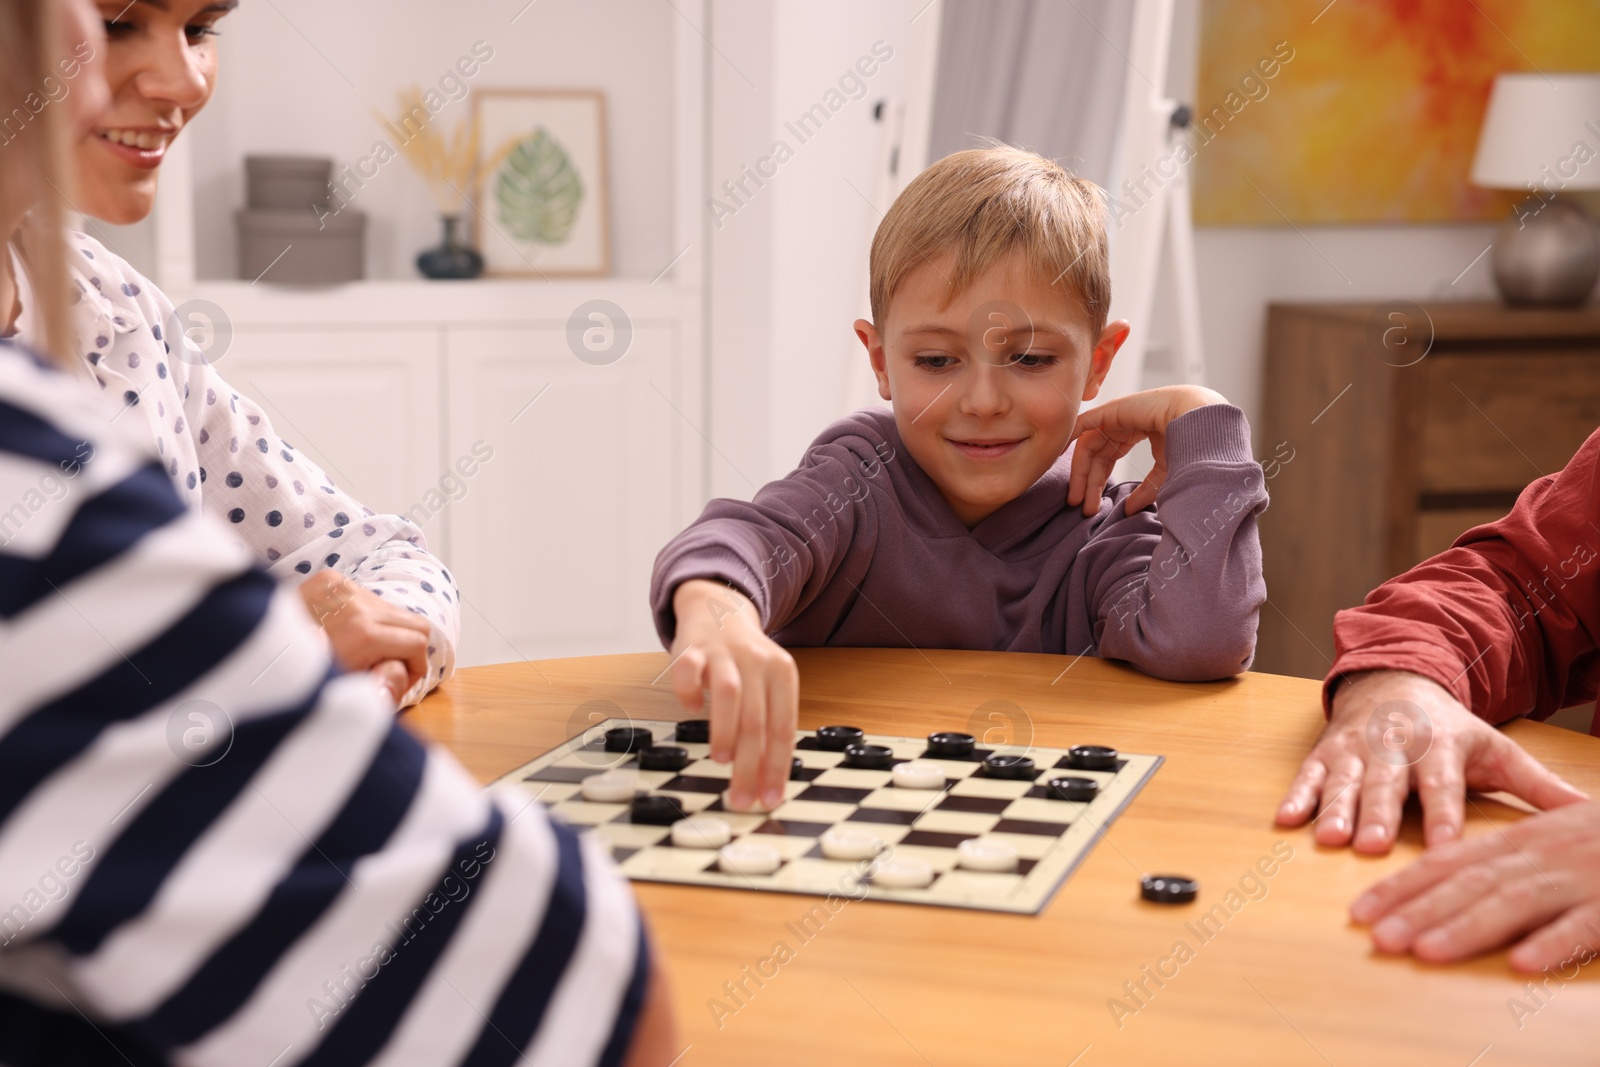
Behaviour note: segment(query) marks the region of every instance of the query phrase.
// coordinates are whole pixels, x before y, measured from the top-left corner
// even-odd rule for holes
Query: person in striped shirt
[[[643,923],[627,886],[603,850],[550,821],[526,795],[483,792],[445,752],[426,748],[393,722],[393,699],[368,673],[342,674],[298,595],[263,572],[211,516],[185,508],[155,452],[76,370],[0,341],[0,581],[0,1064],[39,1064],[666,1064],[676,1038]],[[63,43],[97,51],[99,25],[83,0],[0,0],[0,115],[22,114],[0,156],[0,232],[24,234],[49,341],[58,346],[68,335],[58,190],[70,189],[59,163],[68,120],[84,129],[107,94],[93,60],[80,60],[64,94]],[[0,310],[14,308],[14,288],[0,266]]]

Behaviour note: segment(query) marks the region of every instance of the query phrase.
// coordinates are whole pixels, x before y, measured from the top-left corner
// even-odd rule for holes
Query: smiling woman
[[[98,6],[104,18],[110,56],[107,71],[113,102],[94,130],[75,147],[81,211],[114,224],[128,224],[147,217],[153,207],[159,166],[175,137],[210,100],[216,84],[218,66],[215,42],[217,22],[237,6],[237,0],[103,0]]]
[[[453,671],[460,624],[459,596],[449,571],[427,551],[421,530],[403,516],[378,514],[335,485],[315,463],[276,434],[265,410],[226,383],[177,324],[184,321],[166,295],[108,248],[82,233],[72,235],[67,263],[76,297],[67,342],[52,349],[78,358],[101,389],[133,411],[123,425],[144,426],[175,488],[190,508],[224,520],[259,563],[281,580],[298,582],[302,598],[322,622],[336,656],[346,669],[373,672],[401,707],[417,701]],[[235,5],[234,0],[109,0],[97,6],[104,23],[104,71],[111,101],[74,132],[72,205],[84,213],[119,225],[137,222],[152,211],[160,166],[172,142],[212,97],[218,76],[217,25]],[[19,302],[0,323],[33,343],[42,339],[32,278],[47,279],[53,272],[28,269],[26,250],[12,251]]]

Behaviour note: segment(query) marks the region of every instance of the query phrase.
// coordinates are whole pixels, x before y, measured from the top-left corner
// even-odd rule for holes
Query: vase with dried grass
[[[420,273],[431,279],[469,279],[481,276],[484,266],[483,256],[461,236],[462,217],[468,205],[466,190],[471,188],[478,147],[478,132],[474,117],[459,121],[448,140],[438,129],[417,88],[400,93],[401,116],[398,122],[382,120],[398,147],[417,174],[427,183],[440,213],[443,230],[442,245],[422,251],[415,260]]]

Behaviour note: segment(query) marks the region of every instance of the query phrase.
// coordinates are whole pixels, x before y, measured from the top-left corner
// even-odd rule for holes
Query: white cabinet
[[[461,665],[659,648],[648,608],[648,581],[656,553],[704,505],[706,440],[701,436],[703,391],[698,288],[615,280],[553,283],[493,280],[468,283],[369,283],[328,290],[274,290],[242,283],[204,283],[177,297],[205,299],[228,318],[234,338],[216,367],[235,389],[261,403],[277,430],[369,508],[412,516],[457,580],[464,598]],[[574,313],[597,299],[621,309],[632,338],[621,358],[601,366],[578,358],[567,335]]]
[[[234,389],[258,402],[280,435],[314,460],[345,490],[380,513],[410,513],[439,476],[443,414],[439,400],[441,330],[434,328],[403,330],[381,328],[297,329],[236,326],[231,345],[215,367]],[[435,520],[422,523],[431,547],[444,540],[442,524]]]
[[[674,409],[682,359],[678,330],[671,325],[635,325],[630,349],[621,361],[600,367],[573,357],[563,327],[451,328],[446,335],[450,457],[493,457],[478,465],[462,496],[447,507],[451,564],[467,605],[461,658],[469,663],[642,650],[658,647],[646,606],[653,556],[684,522],[681,505],[685,480],[697,480],[698,457],[683,454],[680,416]]]

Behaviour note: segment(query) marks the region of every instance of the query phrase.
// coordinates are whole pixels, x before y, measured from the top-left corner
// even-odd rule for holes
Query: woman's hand
[[[1112,400],[1078,416],[1071,436],[1077,441],[1069,478],[1068,506],[1082,505],[1083,515],[1090,516],[1098,513],[1103,489],[1116,463],[1141,440],[1149,439],[1155,465],[1125,501],[1125,514],[1131,515],[1154,503],[1166,477],[1165,436],[1169,422],[1197,407],[1227,402],[1226,398],[1212,390],[1196,386],[1170,386],[1139,392]]]
[[[1291,785],[1276,816],[1279,825],[1300,826],[1320,807],[1315,838],[1322,845],[1339,846],[1352,843],[1358,852],[1386,854],[1395,841],[1405,799],[1414,787],[1423,806],[1425,842],[1431,847],[1457,839],[1461,834],[1466,790],[1507,791],[1540,808],[1555,808],[1588,798],[1538,762],[1513,741],[1462,706],[1447,690],[1425,677],[1405,671],[1374,671],[1355,674],[1337,688],[1329,723]]]
[[[1373,887],[1351,906],[1354,921],[1373,924],[1373,942],[1380,951],[1411,954],[1432,962],[1453,961],[1495,948],[1526,934],[1509,955],[1512,966],[1527,973],[1564,964],[1586,963],[1600,953],[1600,804],[1588,802],[1530,816],[1513,825],[1428,850],[1419,860]]]
[[[298,587],[303,600],[330,640],[335,658],[348,671],[370,671],[390,693],[397,706],[412,686],[427,674],[427,649],[430,627],[425,618],[392,605],[338,571],[326,568],[311,575]]]
[[[705,706],[704,691],[710,691],[711,757],[718,762],[734,761],[728,800],[734,809],[746,809],[757,797],[768,811],[782,803],[784,786],[789,777],[798,707],[798,672],[792,656],[763,632],[756,607],[747,597],[727,585],[707,580],[690,580],[679,585],[672,596],[677,628],[672,646],[674,691],[683,707],[694,712]]]

